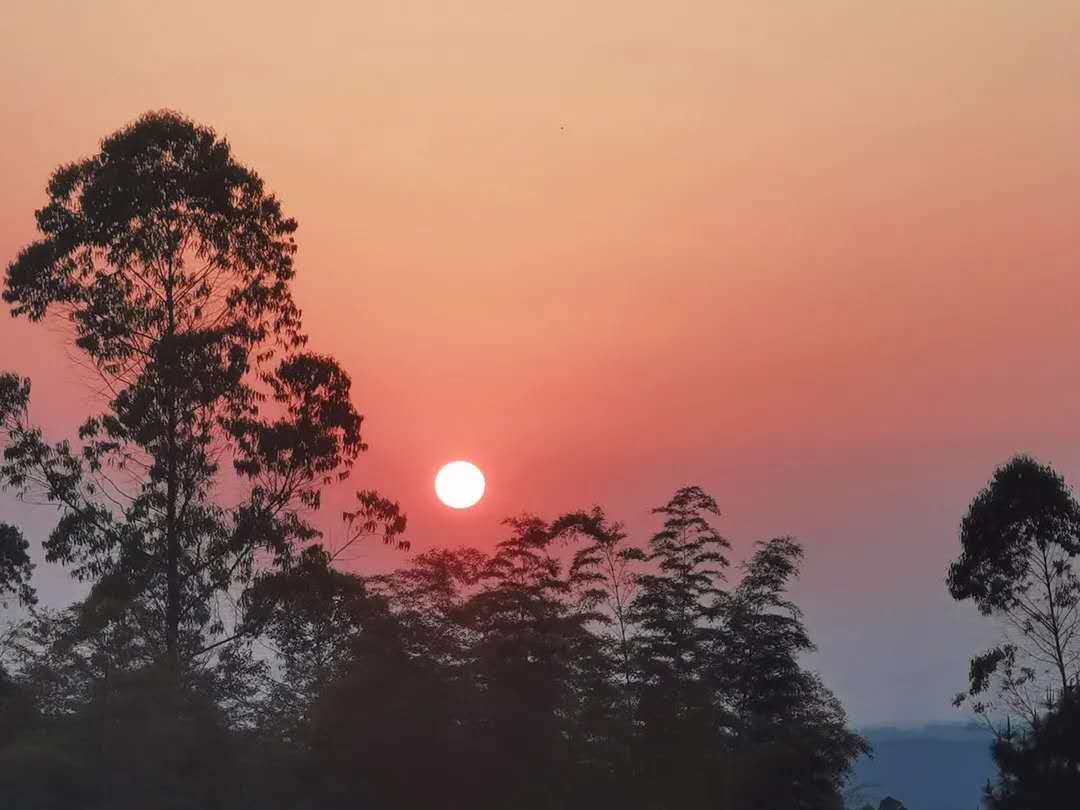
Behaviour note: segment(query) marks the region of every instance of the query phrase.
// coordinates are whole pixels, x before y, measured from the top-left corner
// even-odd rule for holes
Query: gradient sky
[[[415,549],[467,543],[488,547],[500,536],[499,518],[527,509],[545,515],[600,502],[643,538],[654,524],[647,512],[680,485],[699,482],[714,494],[725,513],[720,525],[741,555],[755,539],[788,532],[805,541],[808,558],[797,594],[820,650],[814,662],[860,724],[958,719],[948,700],[964,683],[968,656],[996,637],[971,607],[951,604],[942,584],[961,514],[996,465],[1017,450],[1031,451],[1080,483],[1080,272],[1080,48],[1080,5],[1073,2],[763,2],[606,0],[175,3],[6,1],[0,19],[0,263],[35,236],[32,217],[54,166],[94,152],[99,139],[150,108],[175,108],[227,135],[240,159],[259,171],[300,223],[297,293],[315,348],[334,353],[351,373],[371,446],[350,487],[376,486],[407,507]],[[94,406],[85,380],[65,356],[59,330],[0,317],[0,367],[33,377],[35,415],[55,438],[74,436],[77,420]],[[475,460],[488,474],[488,496],[473,511],[453,512],[435,502],[431,480],[440,464],[456,456]],[[40,540],[51,513],[0,497],[3,514]],[[40,583],[51,601],[74,594],[62,571],[40,567]],[[386,565],[394,556],[373,547],[357,569]],[[328,500],[328,514],[344,505],[344,492]]]

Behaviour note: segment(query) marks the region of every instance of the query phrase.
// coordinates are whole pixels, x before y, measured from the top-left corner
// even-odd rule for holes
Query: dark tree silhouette
[[[576,683],[580,667],[600,655],[596,637],[585,626],[594,615],[576,609],[570,599],[571,589],[551,548],[553,536],[549,526],[538,518],[528,516],[507,521],[512,535],[500,543],[482,571],[479,590],[464,606],[463,621],[474,638],[470,656],[475,683],[484,693],[483,711],[478,720],[491,747],[487,760],[489,784],[493,787],[490,806],[535,806],[554,799],[570,786],[559,786],[559,773],[569,773],[570,756],[585,743],[574,722],[579,694]]]
[[[210,130],[172,112],[149,113],[103,141],[97,155],[57,169],[48,183],[48,202],[36,215],[41,236],[8,265],[3,295],[17,317],[57,319],[69,329],[77,356],[98,381],[104,410],[79,426],[77,446],[65,441],[50,443],[29,419],[30,382],[0,374],[0,483],[57,506],[61,518],[44,543],[46,560],[65,564],[91,588],[85,600],[59,617],[43,616],[23,638],[23,674],[46,735],[82,762],[87,795],[110,806],[143,806],[162,791],[199,808],[233,800],[236,784],[225,775],[227,757],[209,742],[227,743],[229,731],[255,721],[255,701],[269,665],[254,656],[249,642],[275,613],[267,598],[273,576],[304,569],[321,534],[309,517],[320,505],[323,486],[346,477],[362,449],[361,419],[350,399],[351,380],[332,358],[309,351],[292,294],[295,224],[256,174],[236,161],[227,142]],[[397,543],[405,522],[396,504],[364,491],[355,512],[346,513],[348,544],[372,533]],[[125,761],[115,741],[125,734],[140,756]],[[197,762],[206,779],[185,779]]]
[[[844,709],[816,675],[801,668],[799,657],[814,649],[798,608],[787,596],[788,585],[797,576],[804,551],[792,538],[784,537],[758,543],[754,554],[743,564],[743,574],[737,587],[721,600],[723,632],[718,635],[706,675],[715,693],[725,697],[734,752],[730,791],[737,807],[823,808],[838,806],[851,761],[870,750],[867,742],[849,729]],[[784,773],[784,780],[774,779],[775,773]]]
[[[636,625],[635,662],[638,684],[638,735],[635,758],[641,779],[655,802],[669,801],[689,807],[707,793],[707,775],[715,766],[715,729],[723,722],[717,701],[703,677],[710,651],[719,632],[717,606],[728,561],[724,554],[730,545],[708,522],[720,513],[714,499],[696,486],[680,489],[665,506],[653,510],[664,518],[663,528],[650,539],[646,561],[651,569],[640,574],[630,612]]]
[[[611,627],[613,634],[611,641],[616,650],[626,699],[630,700],[633,684],[633,634],[631,609],[637,590],[637,578],[634,564],[645,560],[645,553],[628,543],[622,524],[609,522],[603,510],[598,507],[589,512],[567,513],[552,525],[552,534],[585,539],[583,545],[575,552],[570,569],[570,583],[582,608],[587,611],[601,610],[606,615],[598,616],[599,621]]]
[[[10,597],[14,596],[19,604],[28,607],[36,603],[36,595],[30,581],[33,568],[28,552],[29,544],[17,528],[5,523],[0,523],[0,608],[6,608]],[[4,665],[7,650],[21,629],[18,624],[8,628],[0,628],[0,748],[12,740],[35,719],[36,711],[27,694],[11,678]],[[4,382],[0,379],[0,392]]]
[[[1007,642],[972,659],[968,695],[975,700],[975,710],[987,717],[995,707],[995,696],[1030,722],[1079,674],[1080,584],[1073,562],[1080,549],[1080,506],[1058,473],[1030,457],[1021,455],[997,469],[989,485],[975,497],[960,527],[961,556],[949,567],[947,582],[950,594],[957,600],[972,599],[983,614],[1002,619],[1008,631]]]
[[[303,512],[319,506],[321,485],[347,474],[362,444],[359,416],[349,398],[350,378],[331,358],[306,351],[299,313],[290,293],[296,226],[256,174],[235,161],[228,142],[177,114],[152,113],[104,140],[98,155],[60,168],[49,181],[47,205],[36,214],[42,238],[24,249],[8,267],[4,295],[14,315],[39,320],[51,314],[71,325],[76,349],[99,377],[108,403],[104,413],[87,419],[79,430],[80,452],[65,442],[49,445],[24,417],[29,385],[4,398],[0,422],[8,439],[2,478],[22,491],[42,495],[61,509],[61,519],[45,545],[48,559],[72,565],[77,576],[92,583],[91,601],[109,601],[119,610],[139,599],[161,607],[159,623],[147,630],[174,669],[204,652],[205,637],[225,630],[215,599],[250,581],[261,565],[289,568],[299,546],[319,536]],[[213,498],[227,459],[245,490],[238,504],[226,507]]]
[[[33,567],[28,553],[29,543],[16,527],[0,522],[0,606],[4,606],[4,597],[14,595],[21,604],[28,605],[36,603],[36,595],[30,583]],[[0,379],[0,388],[4,380]]]
[[[274,658],[258,660],[242,645],[228,645],[216,667],[202,669],[180,689],[162,675],[139,602],[117,613],[101,600],[88,600],[56,616],[40,612],[20,640],[22,654],[15,680],[20,721],[9,744],[0,741],[0,763],[11,763],[19,773],[0,792],[32,807],[74,801],[82,806],[138,807],[162,789],[192,807],[403,808],[438,805],[473,810],[611,805],[633,808],[785,807],[828,810],[840,807],[844,776],[866,744],[848,728],[840,703],[797,660],[812,645],[787,590],[803,551],[786,537],[759,544],[733,589],[724,590],[717,574],[716,532],[681,505],[653,540],[665,555],[644,562],[600,511],[573,513],[551,524],[530,516],[509,521],[510,534],[490,556],[473,550],[427,552],[393,574],[364,578],[333,569],[331,552],[310,545],[286,569],[263,571],[244,594],[244,618]],[[638,648],[647,631],[628,610],[625,637],[631,650],[629,704],[626,665],[606,604],[606,580],[583,575],[604,559],[600,543],[628,565],[654,566],[653,570],[627,570],[637,607],[674,604],[687,609],[682,617],[642,613],[691,652],[678,665],[659,632]],[[656,583],[665,570],[680,581],[699,583],[698,604],[675,600],[676,585]],[[565,571],[558,541],[570,533],[580,542]],[[658,563],[688,548],[698,561],[665,569]],[[646,589],[663,587],[670,602],[648,602]],[[709,572],[705,580],[694,577],[695,565]]]
[[[1034,807],[1043,810],[1064,810],[1075,807],[1080,796],[1080,701],[1074,688],[1069,688],[1050,711],[1035,720],[1029,728],[1002,735],[993,744],[992,753],[999,770],[999,781],[987,788],[987,803],[992,810],[1027,810]]]

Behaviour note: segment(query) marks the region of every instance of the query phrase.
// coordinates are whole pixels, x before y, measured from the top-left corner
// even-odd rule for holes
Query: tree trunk
[[[168,318],[164,357],[167,364],[166,370],[167,448],[166,515],[165,526],[167,591],[166,600],[166,652],[169,666],[176,671],[179,667],[180,585],[179,578],[179,563],[180,553],[176,511],[178,495],[177,466],[177,406],[175,342],[176,323],[173,284],[173,269],[170,263],[166,293],[166,303]]]
[[[1052,576],[1045,546],[1040,546],[1043,574],[1043,582],[1046,589],[1049,614],[1050,629],[1054,646],[1055,660],[1061,683],[1061,693],[1063,696],[1068,689],[1068,677],[1061,640],[1061,633],[1056,608],[1056,598],[1054,593]]]

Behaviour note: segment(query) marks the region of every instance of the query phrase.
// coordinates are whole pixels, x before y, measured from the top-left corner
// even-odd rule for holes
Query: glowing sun
[[[485,491],[485,478],[480,469],[470,462],[461,460],[450,462],[441,468],[435,478],[435,490],[438,497],[445,505],[455,509],[464,509],[474,506],[482,497]]]

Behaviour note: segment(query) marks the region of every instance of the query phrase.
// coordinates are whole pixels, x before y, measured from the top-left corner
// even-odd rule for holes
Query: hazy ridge
[[[861,758],[856,765],[854,782],[861,790],[860,796],[875,803],[888,794],[903,801],[909,810],[973,810],[980,807],[983,787],[995,772],[989,749],[991,736],[988,730],[976,724],[931,724],[915,728],[888,726],[871,727],[861,730],[874,747],[874,758]]]

